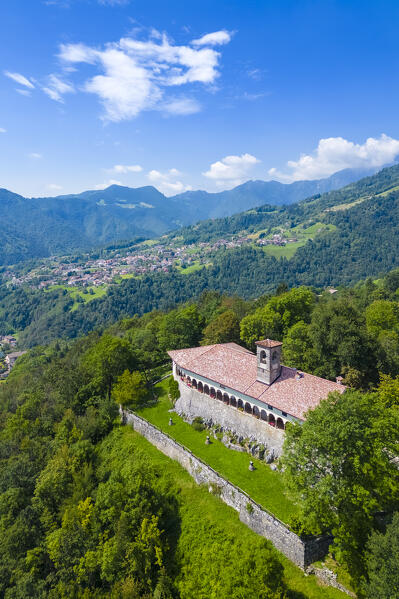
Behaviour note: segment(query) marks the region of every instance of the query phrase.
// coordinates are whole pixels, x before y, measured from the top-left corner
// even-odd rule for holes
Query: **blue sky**
[[[324,177],[344,167],[378,166],[392,161],[399,153],[399,130],[398,107],[399,3],[394,1],[189,0],[46,0],[16,0],[0,3],[0,186],[28,196],[73,193],[116,182],[133,187],[152,184],[170,196],[190,188],[218,191],[255,178],[289,181]]]

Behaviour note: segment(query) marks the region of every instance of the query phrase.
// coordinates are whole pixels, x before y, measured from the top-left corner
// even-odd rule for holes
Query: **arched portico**
[[[221,401],[227,406],[236,408],[257,419],[259,419],[273,427],[280,430],[285,431],[288,414],[282,411],[282,418],[277,414],[273,414],[273,409],[279,412],[281,412],[269,404],[259,405],[256,399],[247,401],[229,394],[221,384],[219,389],[219,383],[214,383],[215,386],[199,379],[189,374],[185,370],[180,368],[176,364],[175,373],[175,377],[179,376],[183,383],[201,393],[203,393],[213,399]]]
[[[276,427],[281,430],[284,430],[285,426],[284,428],[284,421],[279,417],[278,419],[277,417]]]

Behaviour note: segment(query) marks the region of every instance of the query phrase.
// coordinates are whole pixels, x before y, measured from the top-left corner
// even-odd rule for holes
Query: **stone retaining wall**
[[[179,381],[180,397],[175,404],[175,411],[185,419],[191,422],[196,417],[202,417],[205,422],[211,425],[213,424],[222,426],[224,430],[228,430],[239,436],[253,440],[265,446],[270,454],[271,451],[277,458],[281,454],[284,437],[284,431],[278,429],[271,426],[266,422],[222,402],[192,388]]]
[[[186,448],[146,420],[127,410],[121,410],[122,421],[131,426],[159,450],[167,456],[177,461],[194,479],[197,483],[207,485],[210,491],[218,494],[223,501],[238,512],[241,521],[258,534],[270,540],[276,548],[294,563],[302,568],[306,568],[311,563],[324,557],[327,551],[330,540],[324,537],[307,539],[302,539],[294,533],[282,522],[255,502],[243,491],[225,479],[208,465],[195,456]]]

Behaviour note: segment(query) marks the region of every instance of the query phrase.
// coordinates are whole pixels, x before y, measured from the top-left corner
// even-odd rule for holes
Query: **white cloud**
[[[148,180],[152,183],[162,192],[166,195],[172,195],[180,193],[191,190],[192,187],[183,183],[182,181],[177,178],[181,176],[181,174],[177,169],[173,168],[163,173],[156,170],[151,170],[147,175]]]
[[[4,71],[4,75],[11,79],[20,85],[24,86],[30,89],[34,89],[34,84],[22,74],[14,72]]]
[[[168,114],[179,115],[184,115],[195,114],[201,110],[201,106],[196,100],[189,98],[176,98],[169,100],[160,106],[161,110]]]
[[[82,44],[67,44],[61,46],[59,56],[66,67],[82,63],[91,64],[101,71],[85,81],[81,87],[84,91],[97,95],[104,107],[104,119],[115,122],[133,118],[144,110],[160,110],[170,114],[191,114],[200,110],[200,105],[196,100],[188,97],[169,97],[169,88],[193,83],[212,84],[219,76],[219,62],[220,54],[210,46],[220,43],[227,43],[231,37],[228,32],[216,32],[195,41],[194,47],[187,45],[176,45],[165,36],[153,31],[150,38],[144,41],[131,37],[122,38],[119,42],[108,44],[99,49]]]
[[[134,172],[137,173],[142,171],[144,169],[139,165],[123,165],[117,164],[119,165],[116,165],[110,169],[109,168],[109,172],[112,172],[121,174],[125,174],[130,172]]]
[[[94,188],[96,190],[102,190],[112,185],[122,185],[122,182],[118,180],[112,179],[109,180],[103,183],[95,185]]]
[[[53,74],[48,76],[48,81],[46,86],[42,87],[42,89],[52,100],[63,103],[63,94],[67,93],[71,93],[75,91],[73,86],[69,83],[62,80],[57,76]]]
[[[60,47],[60,58],[67,63],[85,63],[94,64],[97,59],[97,51],[81,43],[76,44],[62,44]]]
[[[6,129],[1,127],[0,128],[0,133],[6,133]]]
[[[327,177],[336,172],[348,168],[361,168],[378,167],[393,161],[399,153],[399,141],[383,134],[378,138],[369,138],[362,144],[357,144],[340,137],[321,139],[315,151],[311,154],[302,154],[298,161],[287,161],[287,168],[283,171],[273,168],[268,171],[269,175],[284,182],[290,182],[300,180],[309,180]]]
[[[46,186],[48,190],[55,191],[60,191],[62,188],[63,187],[57,184],[51,183]]]
[[[207,34],[206,34],[200,38],[192,41],[192,45],[197,46],[212,45],[210,46],[217,45],[222,45],[228,43],[231,39],[232,33],[225,30],[222,30]]]
[[[42,154],[34,152],[28,154],[28,157],[34,159],[41,159],[43,158]]]
[[[222,186],[228,185],[235,186],[243,182],[252,168],[260,161],[252,155],[246,153],[239,156],[235,155],[227,156],[221,160],[211,164],[209,170],[203,173],[204,176],[215,181],[217,185]]]
[[[31,92],[27,89],[21,89],[17,88],[15,91],[21,95],[28,97],[32,96],[31,95]]]

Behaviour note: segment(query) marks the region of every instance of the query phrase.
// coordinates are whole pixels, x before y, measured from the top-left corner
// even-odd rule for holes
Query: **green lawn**
[[[331,224],[327,224],[320,222],[318,222],[306,228],[302,225],[299,225],[291,229],[283,230],[282,233],[285,238],[298,238],[297,242],[288,243],[284,246],[269,245],[262,248],[269,255],[277,257],[277,258],[282,257],[289,259],[296,253],[297,249],[305,245],[307,241],[313,238],[323,231],[332,231],[336,230],[336,226]],[[272,233],[280,233],[282,228],[276,227],[272,229]],[[258,232],[250,237],[254,238],[259,237],[259,234],[267,230],[258,231]]]
[[[180,274],[189,274],[196,271],[200,270],[205,267],[198,261],[195,261],[193,264],[185,268],[181,268],[180,264],[176,264],[176,268]]]
[[[149,239],[149,240],[142,241],[140,245],[147,246],[147,247],[151,247],[159,243],[159,240],[157,239]]]
[[[263,246],[264,251],[269,255],[277,257],[277,258],[282,257],[290,258],[294,255],[298,248],[303,246],[307,243],[307,239],[301,239],[296,242],[290,243],[284,246],[277,246],[273,245]]]
[[[69,294],[74,301],[71,311],[74,311],[78,309],[81,302],[75,300],[77,297],[81,297],[84,303],[87,303],[106,294],[107,290],[107,285],[96,286],[92,286],[85,288],[86,294],[82,288],[73,287],[65,285],[51,285],[43,291],[47,292],[59,289],[65,289]],[[92,292],[91,294],[90,289]]]
[[[375,197],[384,197],[390,194],[391,193],[399,190],[399,186],[395,186],[391,188],[390,188],[385,191],[375,195],[377,196]]]
[[[118,275],[114,277],[113,282],[116,283],[120,283],[123,281],[121,280],[130,279],[138,279],[142,278],[143,275],[136,275],[132,273],[125,273],[127,274]]]
[[[221,527],[228,534],[240,539],[244,547],[250,547],[256,538],[256,534],[240,522],[238,513],[208,491],[206,487],[197,485],[185,470],[176,462],[167,457],[159,451],[130,427],[125,427],[124,434],[131,437],[137,450],[143,452],[151,466],[158,468],[177,486],[181,503],[179,511],[182,532],[193,526],[197,526],[199,518],[203,525],[196,530],[198,543],[212,542],[207,535],[209,530],[220,531]],[[314,576],[305,576],[301,569],[294,565],[280,553],[273,548],[284,569],[284,578],[289,589],[288,599],[345,599],[346,595],[335,589],[320,584]],[[214,559],[220,559],[219,555]],[[208,449],[214,447],[209,445]]]
[[[298,511],[296,506],[287,496],[281,474],[273,471],[265,463],[253,458],[256,470],[252,472],[248,469],[250,458],[249,454],[237,452],[226,448],[220,441],[213,439],[210,445],[204,444],[208,431],[198,432],[175,413],[172,414],[174,425],[170,427],[168,423],[171,415],[168,410],[172,407],[166,392],[169,378],[155,386],[160,401],[154,406],[142,409],[138,413],[152,423],[188,448],[198,457],[208,464],[223,476],[246,492],[257,502],[284,522],[288,523],[290,517]]]
[[[325,211],[328,212],[334,212],[346,210],[355,206],[365,201],[366,200],[370,199],[371,196],[367,195],[369,196],[362,197],[352,202],[347,203],[343,204],[339,204],[326,209]]]

